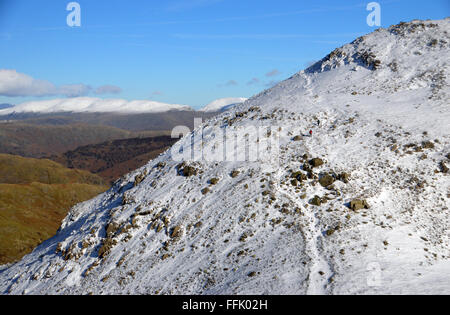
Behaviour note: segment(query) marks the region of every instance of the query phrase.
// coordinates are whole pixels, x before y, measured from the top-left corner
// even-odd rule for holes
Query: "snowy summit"
[[[156,113],[177,110],[193,110],[192,108],[186,105],[170,104],[147,100],[139,100],[129,101],[121,99],[104,99],[89,97],[78,97],[76,98],[57,99],[25,102],[12,107],[0,110],[0,115],[7,115],[15,113],[53,113],[68,112],[81,113],[85,112],[112,113]]]
[[[450,293],[449,130],[450,112],[449,101],[450,19],[434,21],[413,21],[378,30],[332,52],[318,63],[206,122],[159,157],[121,179],[107,192],[72,209],[55,237],[45,242],[18,263],[0,268],[0,292],[7,294],[387,294]]]

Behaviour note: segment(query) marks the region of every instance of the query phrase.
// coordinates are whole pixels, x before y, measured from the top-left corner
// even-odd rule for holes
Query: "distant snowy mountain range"
[[[46,100],[34,101],[26,102],[15,106],[7,104],[0,104],[0,116],[16,113],[59,113],[63,112],[84,113],[125,113],[129,114],[144,113],[159,113],[171,111],[194,111],[192,107],[186,105],[170,104],[146,100],[141,100],[129,101],[121,99],[104,99],[88,97],[80,97],[76,98],[70,98]],[[228,109],[237,104],[244,102],[246,98],[223,98],[212,102],[199,111],[210,112],[222,111]]]
[[[0,293],[9,294],[450,294],[450,183],[448,167],[450,160],[450,87],[450,18],[437,21],[413,21],[378,30],[337,49],[309,68],[209,120],[184,137],[169,150],[139,169],[119,179],[108,192],[74,207],[64,220],[58,234],[45,242],[16,264],[0,267]]]

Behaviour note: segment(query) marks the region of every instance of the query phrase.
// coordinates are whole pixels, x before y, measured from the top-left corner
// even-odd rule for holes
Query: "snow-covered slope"
[[[374,32],[338,49],[317,64],[207,122],[177,143],[174,148],[117,182],[111,190],[72,209],[57,235],[44,243],[18,263],[0,269],[0,292],[15,294],[130,294],[287,294],[450,293],[449,177],[448,172],[450,141],[449,132],[450,110],[449,99],[450,19],[436,21],[414,21]],[[182,163],[178,159],[181,153],[188,154],[192,139],[196,159]]]
[[[146,100],[141,100],[129,101],[121,99],[104,99],[88,97],[79,97],[75,98],[57,99],[26,102],[7,109],[0,110],[0,116],[15,113],[48,113],[71,112],[79,113],[82,112],[100,112],[123,113],[154,113],[165,112],[173,110],[192,110],[192,108],[186,105],[170,104]]]
[[[223,98],[215,100],[207,105],[201,109],[200,110],[200,111],[209,112],[224,111],[229,109],[235,106],[245,102],[248,98],[239,98],[232,97],[228,98]]]

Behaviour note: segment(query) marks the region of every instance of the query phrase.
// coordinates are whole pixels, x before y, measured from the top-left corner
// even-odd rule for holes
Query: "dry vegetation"
[[[144,165],[150,160],[157,157],[161,153],[168,149],[177,139],[173,139],[169,136],[156,136],[158,137],[137,138],[125,139],[110,141],[99,144],[84,146],[65,153],[59,156],[53,156],[51,159],[69,168],[83,169],[98,175],[109,182],[113,182],[120,177]]]
[[[0,154],[0,264],[16,261],[34,249],[37,245],[55,234],[60,225],[61,220],[65,217],[71,206],[91,198],[106,190],[107,186],[101,178],[88,172],[76,170],[70,170],[52,161],[31,159],[10,155]]]
[[[131,132],[111,127],[95,125],[82,124],[60,125],[37,125],[17,122],[11,123],[0,123],[0,152],[2,153],[18,155],[28,157],[39,158],[49,156],[53,154],[60,154],[76,148],[80,146],[102,142],[115,139],[128,138],[134,136]]]

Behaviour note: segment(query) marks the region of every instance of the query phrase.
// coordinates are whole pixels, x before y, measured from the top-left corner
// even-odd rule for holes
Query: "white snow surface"
[[[415,21],[376,31],[342,47],[318,63],[207,122],[182,139],[169,151],[118,181],[109,191],[72,209],[55,237],[45,242],[18,263],[0,268],[0,292],[7,294],[395,294],[450,294],[449,175],[442,167],[449,164],[450,139],[449,135],[450,107],[449,101],[450,19],[435,21]],[[257,161],[211,161],[213,154],[225,148],[227,156],[239,155],[248,138],[248,157],[267,143],[279,143],[278,150],[262,151]],[[174,160],[180,147],[189,148],[193,137],[195,155],[203,148],[203,160],[180,162]],[[317,181],[326,174],[336,175],[344,172],[351,175],[347,184],[337,179],[331,187],[322,187]],[[371,208],[352,211],[347,204],[356,198],[365,199]],[[318,157],[326,163],[308,173],[308,160]],[[237,146],[223,143],[223,134],[237,136]],[[196,168],[197,174],[185,177],[181,174],[187,165]],[[308,176],[294,186],[293,171]],[[320,206],[309,204],[315,195],[324,201]]]
[[[105,99],[89,97],[77,97],[75,98],[69,98],[33,101],[22,103],[10,108],[0,110],[0,115],[6,115],[14,113],[48,113],[71,112],[77,113],[88,112],[131,113],[154,113],[165,112],[175,110],[193,110],[192,108],[186,105],[170,104],[147,100],[137,100],[129,101],[122,99]]]
[[[207,105],[198,111],[210,112],[223,111],[224,111],[229,109],[235,106],[245,102],[248,98],[236,97],[230,97],[228,98],[223,98],[215,100]]]

